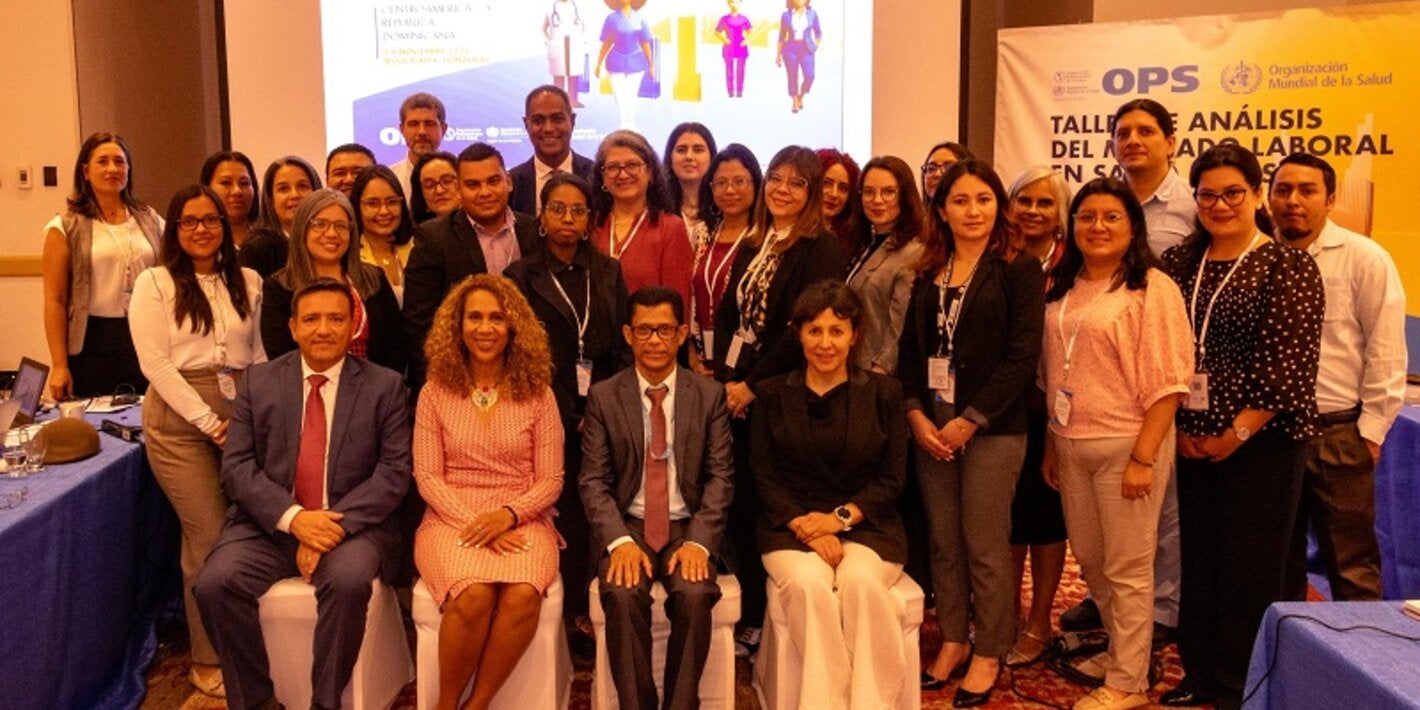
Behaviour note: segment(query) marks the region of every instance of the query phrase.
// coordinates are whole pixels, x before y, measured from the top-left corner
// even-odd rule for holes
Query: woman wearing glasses
[[[1315,384],[1325,297],[1320,272],[1310,255],[1270,240],[1271,224],[1262,204],[1262,170],[1255,155],[1234,145],[1219,145],[1204,153],[1191,165],[1190,180],[1197,204],[1199,228],[1179,245],[1163,253],[1165,269],[1179,285],[1187,303],[1195,344],[1196,371],[1178,416],[1178,481],[1182,562],[1179,649],[1186,675],[1178,687],[1162,696],[1164,705],[1193,705],[1215,702],[1221,707],[1239,707],[1255,632],[1269,603],[1281,600],[1289,540],[1299,502],[1305,441],[1316,434]]]
[[[763,564],[752,533],[759,510],[749,470],[749,432],[745,420],[760,381],[790,372],[803,364],[803,352],[796,333],[789,327],[794,301],[810,286],[824,280],[842,281],[845,265],[838,242],[827,232],[822,215],[822,167],[815,152],[803,146],[789,146],[779,151],[770,162],[750,231],[736,255],[724,294],[715,315],[714,356],[716,379],[724,383],[734,426],[737,471],[744,474],[731,508],[731,529],[736,531],[737,569],[743,588],[742,611],[747,630],[741,635],[747,648],[758,644],[758,628],[764,609]]]
[[[674,288],[689,303],[693,254],[684,223],[675,213],[660,161],[644,137],[632,131],[619,130],[607,135],[598,149],[594,164],[592,213],[594,228],[591,235],[592,244],[600,251],[618,261],[629,293],[649,284]]]
[[[930,203],[943,175],[954,164],[974,157],[970,150],[961,144],[953,142],[942,142],[932,147],[920,169],[922,178],[923,201]]]
[[[363,262],[381,268],[395,295],[398,303],[402,305],[404,285],[403,273],[411,251],[415,228],[399,180],[388,167],[375,165],[362,170],[352,187],[352,201],[356,209],[355,228],[360,240],[360,257]]]
[[[869,161],[863,171],[860,189],[863,219],[859,226],[857,256],[849,266],[847,282],[863,302],[864,310],[859,342],[855,351],[855,364],[862,369],[888,374],[896,372],[899,340],[914,280],[913,268],[922,255],[920,238],[925,230],[925,211],[916,191],[912,169],[902,160],[894,156],[880,156]]]
[[[422,155],[416,162],[411,173],[412,194],[408,196],[414,224],[419,225],[426,221],[449,214],[460,207],[456,156],[443,150]]]
[[[553,366],[552,386],[566,434],[564,452],[566,471],[579,472],[581,459],[580,425],[589,387],[631,365],[630,351],[620,331],[626,316],[628,292],[617,261],[595,250],[587,240],[592,192],[589,184],[576,174],[560,173],[548,179],[539,198],[542,205],[539,229],[544,236],[539,249],[508,266],[503,275],[515,283],[546,330]],[[567,589],[585,590],[590,581],[587,520],[575,485],[565,486],[557,504],[556,526],[567,542],[569,553],[561,556],[559,566]],[[587,594],[569,595],[566,604],[569,618],[575,618],[586,609]]]
[[[169,205],[163,237],[162,264],[141,273],[135,285],[129,323],[139,362],[150,383],[142,412],[146,452],[154,475],[178,514],[182,529],[182,565],[192,663],[188,680],[203,694],[219,698],[225,696],[217,654],[207,636],[190,589],[222,527],[229,502],[220,488],[220,461],[238,381],[247,367],[266,360],[257,321],[262,295],[260,276],[239,266],[223,200],[209,188],[193,185],[178,192]]]
[[[261,189],[260,219],[239,254],[243,266],[254,270],[265,279],[286,265],[294,218],[298,207],[307,195],[323,186],[315,168],[302,158],[292,155],[273,161],[265,172]]]
[[[917,446],[919,486],[927,517],[935,602],[944,643],[921,677],[922,689],[939,690],[964,667],[966,672],[952,702],[957,707],[972,707],[988,703],[1004,657],[1016,641],[1010,540],[1010,505],[1026,447],[1025,391],[1036,373],[1043,325],[1044,281],[1038,262],[1028,259],[1007,260],[1006,192],[994,170],[982,161],[965,160],[949,168],[929,207],[930,226],[905,322],[899,352],[898,374],[904,385],[908,422]],[[974,645],[967,640],[974,623]]]
[[[289,328],[292,294],[319,277],[331,278],[347,284],[356,298],[354,334],[348,348],[350,353],[398,372],[404,372],[407,349],[403,342],[403,322],[396,297],[382,269],[360,261],[359,249],[353,245],[354,212],[347,198],[337,190],[323,189],[312,193],[296,209],[292,223],[292,245],[286,266],[265,280],[261,319],[262,338],[268,357],[273,359],[297,348]]]
[[[700,187],[699,212],[709,236],[695,254],[690,307],[691,339],[690,364],[697,373],[708,376],[714,375],[715,316],[729,282],[731,266],[751,231],[751,220],[763,179],[758,161],[748,148],[736,142],[713,157]]]
[[[1143,209],[1125,183],[1102,177],[1085,184],[1070,207],[1072,234],[1064,240],[1047,298],[1041,370],[1050,420],[1041,473],[1062,497],[1071,546],[1105,620],[1111,646],[1105,656],[1085,662],[1099,667],[1081,670],[1102,677],[1104,684],[1073,705],[1078,710],[1121,710],[1146,705],[1153,620],[1154,564],[1157,524],[1173,462],[1175,413],[1193,372],[1193,351],[1184,301],[1175,282],[1154,266]]]

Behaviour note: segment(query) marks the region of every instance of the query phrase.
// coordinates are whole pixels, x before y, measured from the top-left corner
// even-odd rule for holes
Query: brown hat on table
[[[96,429],[85,420],[76,418],[59,418],[44,426],[38,435],[45,440],[45,464],[68,463],[88,458],[96,454],[100,449],[99,435]]]

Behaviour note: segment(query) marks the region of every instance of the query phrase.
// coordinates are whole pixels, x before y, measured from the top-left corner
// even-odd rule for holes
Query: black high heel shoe
[[[964,677],[968,669],[972,655],[971,650],[975,647],[970,647],[967,656],[951,670],[946,678],[938,678],[923,670],[920,675],[920,690],[925,691],[938,691],[944,688],[950,681]]]
[[[989,702],[995,687],[999,681],[1004,663],[998,662],[998,668],[994,679],[989,687],[981,692],[972,692],[959,687],[954,694],[953,703],[953,708],[968,708],[981,706]]]

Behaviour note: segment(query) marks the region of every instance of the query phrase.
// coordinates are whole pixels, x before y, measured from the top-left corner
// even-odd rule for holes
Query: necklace
[[[486,386],[479,387],[475,386],[472,392],[472,399],[475,405],[481,410],[486,412],[494,406],[498,400],[498,391],[496,387]]]

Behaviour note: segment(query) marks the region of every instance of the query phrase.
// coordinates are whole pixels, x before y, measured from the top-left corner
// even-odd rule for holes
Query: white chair
[[[310,707],[312,697],[311,677],[317,609],[315,587],[298,577],[278,581],[258,600],[260,621],[276,698],[284,706],[294,708]],[[393,590],[377,579],[373,582],[362,645],[349,682],[342,693],[342,707],[358,710],[383,710],[391,706],[404,686],[414,678],[414,671],[398,602]]]
[[[491,704],[492,710],[558,710],[568,707],[572,675],[571,660],[562,616],[563,587],[559,576],[549,587],[541,607],[538,628],[527,650]],[[417,683],[416,707],[420,710],[430,710],[436,706],[439,689],[438,639],[442,613],[423,581],[418,580],[412,590],[412,616],[416,627]],[[464,697],[471,691],[472,678]]]
[[[712,612],[712,633],[708,655],[702,672],[699,691],[702,710],[732,710],[735,706],[735,675],[734,628],[741,615],[741,589],[735,575],[723,574],[716,578],[722,594]],[[605,634],[606,618],[600,599],[598,578],[590,583],[590,615],[596,634],[596,657],[591,696],[592,710],[613,710],[618,707],[618,695],[611,674]],[[663,678],[666,660],[666,645],[671,629],[664,608],[666,594],[660,582],[652,585],[652,669],[658,694],[664,694]]]
[[[770,710],[792,709],[799,707],[799,694],[802,675],[802,657],[789,638],[783,601],[772,582],[767,582],[768,595],[762,641],[754,666],[754,684],[761,707]],[[904,572],[890,591],[905,611],[901,631],[906,663],[897,710],[921,710],[921,695],[919,685],[920,664],[919,631],[923,617],[924,593],[917,583]]]

